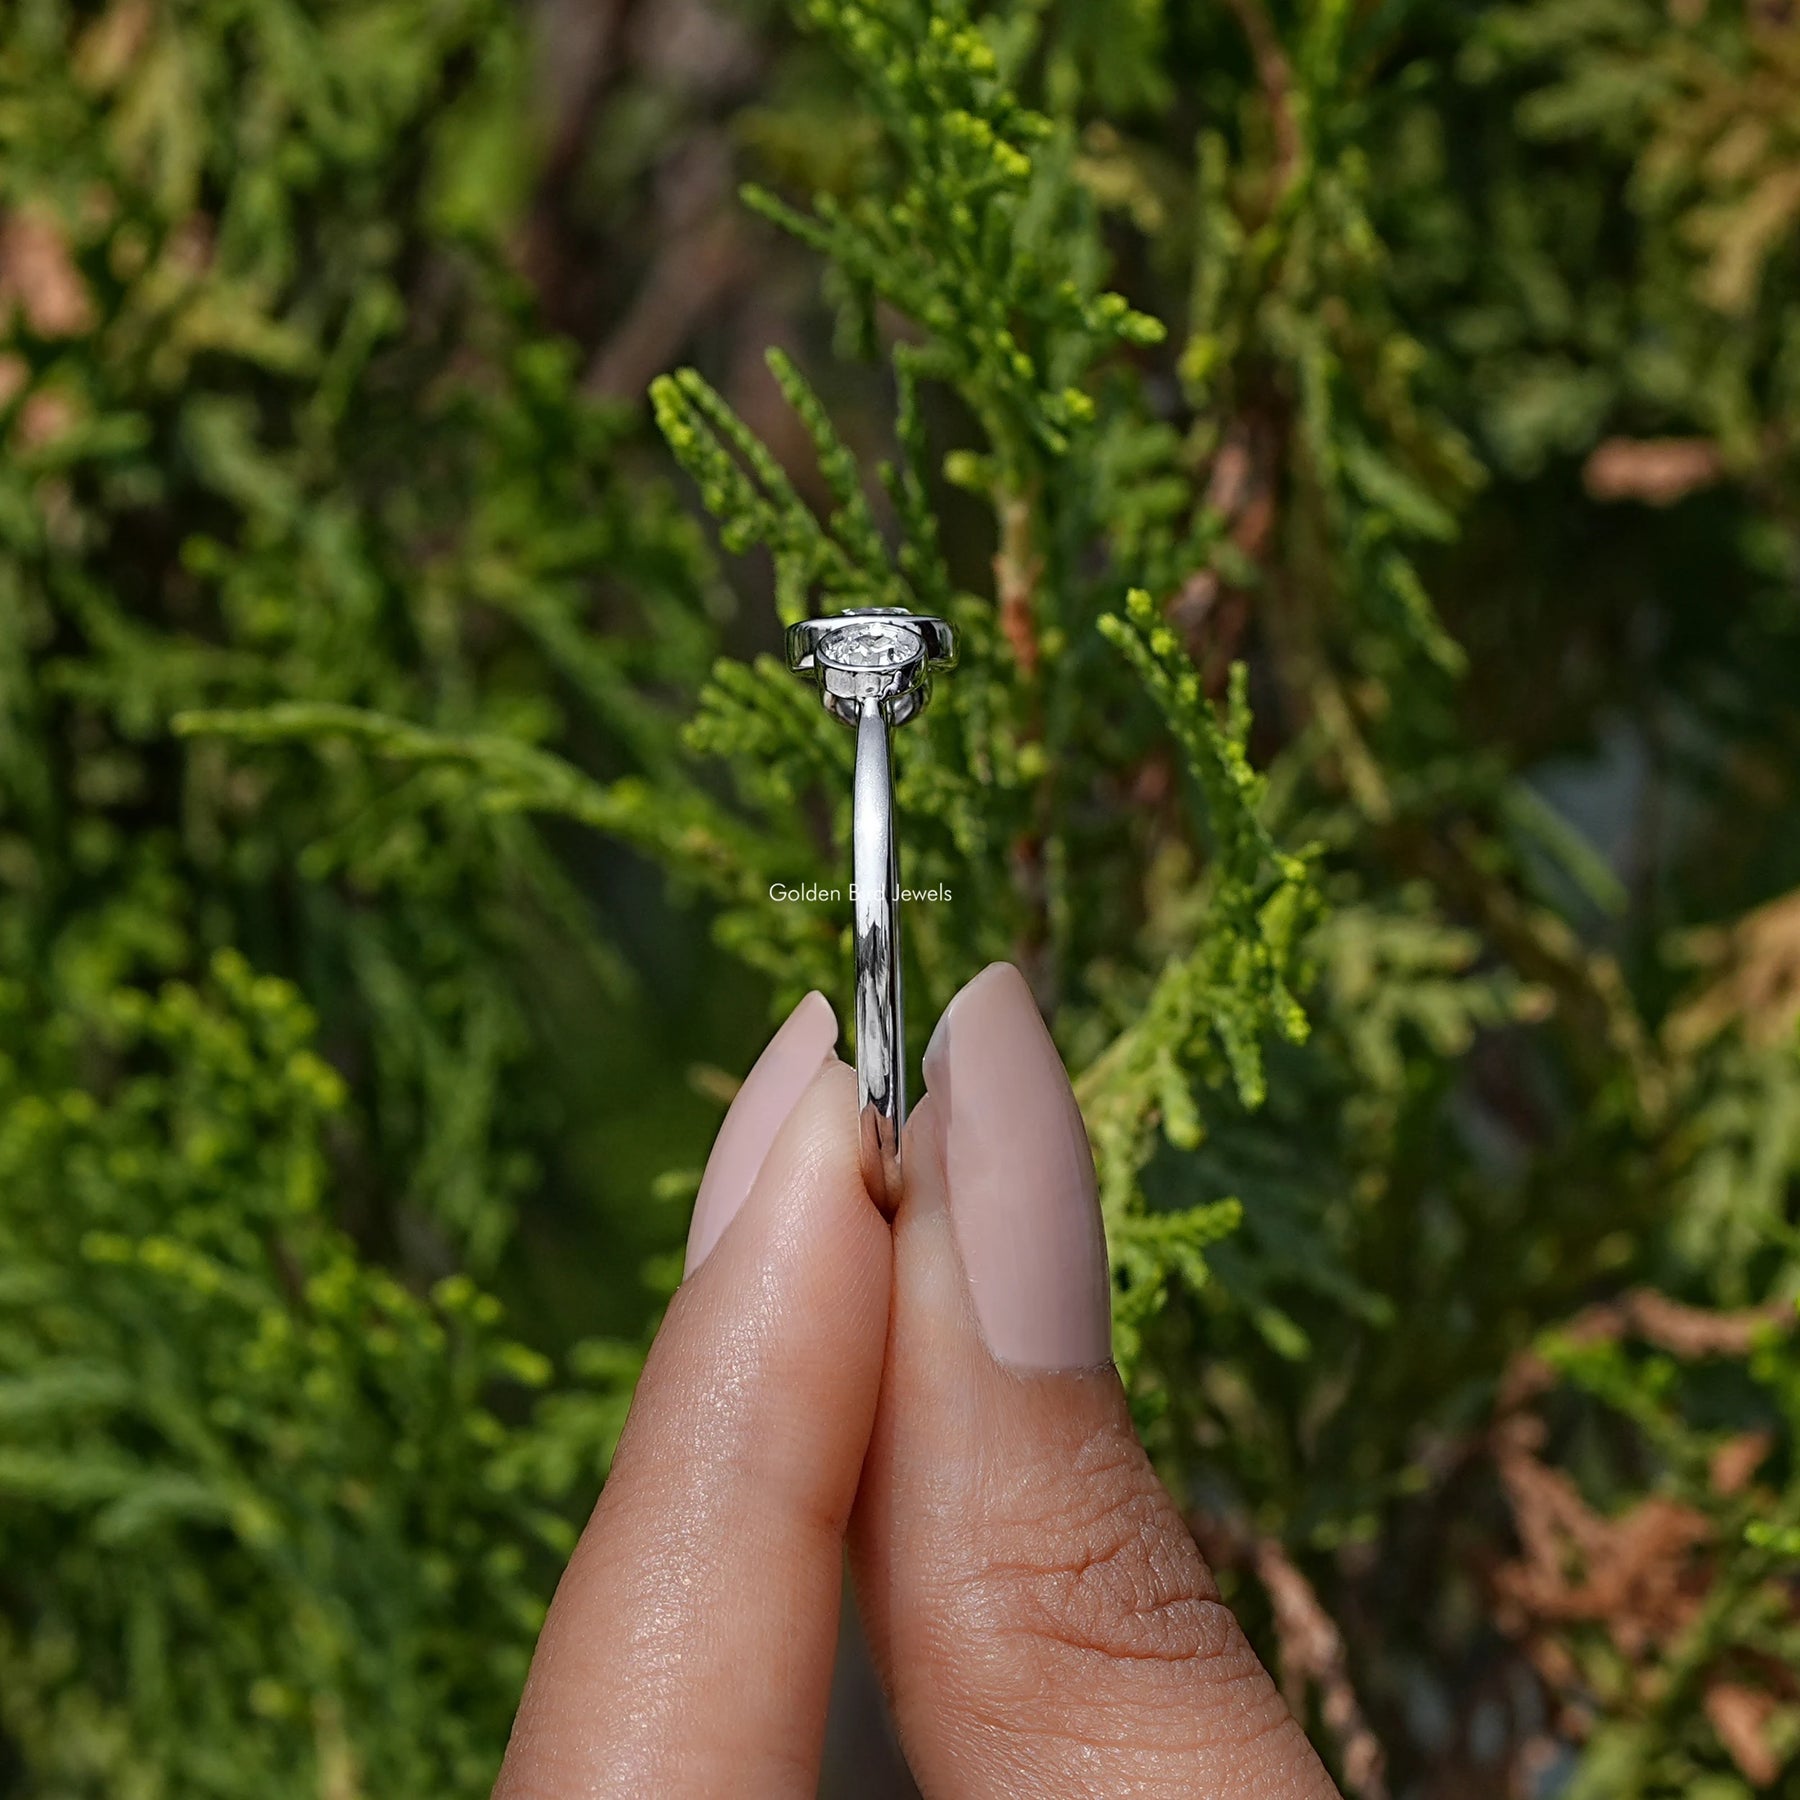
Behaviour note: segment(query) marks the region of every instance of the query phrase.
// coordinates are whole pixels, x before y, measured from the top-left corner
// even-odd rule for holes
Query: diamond
[[[924,648],[920,634],[911,624],[868,618],[834,626],[819,637],[817,652],[821,660],[836,668],[848,671],[877,671],[899,667],[918,657]]]
[[[896,607],[851,608],[831,616],[801,620],[787,628],[785,647],[789,669],[813,678],[826,709],[843,722],[859,727],[865,713],[873,706],[892,727],[905,724],[922,710],[929,699],[933,672],[953,666],[956,656],[955,633],[947,621]]]

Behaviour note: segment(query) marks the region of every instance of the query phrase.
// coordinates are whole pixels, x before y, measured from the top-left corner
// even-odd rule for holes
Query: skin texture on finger
[[[912,1769],[927,1800],[1164,1796],[1216,1800],[1327,1800],[1336,1790],[1233,1618],[1137,1440],[1112,1366],[1042,1366],[1107,1353],[1092,1316],[1095,1272],[1067,1262],[1096,1254],[1099,1233],[1076,1215],[1094,1204],[1091,1160],[1067,1084],[1021,978],[1002,964],[963,990],[927,1060],[928,1093],[908,1128],[906,1195],[895,1221],[894,1294],[880,1405],[850,1538],[857,1598]],[[1033,1288],[1055,1318],[1032,1317]]]
[[[815,1793],[838,1618],[844,1534],[875,1409],[890,1289],[890,1235],[858,1175],[855,1076],[834,1058],[813,1078],[776,1133],[750,1189],[674,1299],[642,1373],[610,1477],[549,1610],[497,1789],[497,1800],[742,1796],[749,1800],[794,1800]]]

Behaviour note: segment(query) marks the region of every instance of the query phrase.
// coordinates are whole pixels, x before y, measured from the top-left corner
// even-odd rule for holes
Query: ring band
[[[885,1210],[898,1204],[900,1193],[900,1134],[906,1118],[903,993],[900,936],[897,836],[891,774],[891,729],[875,700],[865,702],[858,724],[853,799],[853,884],[856,1059],[859,1085],[861,1156],[865,1185]]]
[[[789,668],[814,677],[828,711],[857,730],[853,792],[852,855],[854,934],[854,1001],[861,1165],[866,1190],[879,1207],[891,1213],[901,1197],[901,1136],[905,1121],[905,1053],[897,818],[892,779],[892,730],[918,715],[929,699],[932,673],[955,664],[955,635],[947,622],[896,608],[868,608],[801,622],[788,629],[786,649]]]

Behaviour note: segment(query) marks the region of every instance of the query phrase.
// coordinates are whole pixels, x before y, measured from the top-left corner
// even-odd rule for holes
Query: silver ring
[[[789,669],[813,676],[827,710],[857,731],[853,802],[853,859],[855,1026],[863,1178],[872,1200],[891,1212],[901,1195],[900,1139],[906,1115],[898,839],[891,766],[891,731],[919,714],[929,700],[932,674],[955,662],[955,631],[946,621],[896,608],[866,608],[801,622],[788,629],[786,647]]]

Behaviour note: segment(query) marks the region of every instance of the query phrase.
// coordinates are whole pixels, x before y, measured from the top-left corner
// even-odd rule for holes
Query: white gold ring
[[[813,676],[828,711],[857,730],[853,802],[853,870],[856,1064],[858,1070],[862,1172],[870,1197],[890,1212],[901,1194],[900,1135],[906,1119],[904,1022],[900,944],[898,843],[891,765],[891,730],[918,715],[929,699],[932,673],[953,666],[956,653],[954,629],[943,619],[913,614],[903,608],[867,608],[799,622],[786,633],[788,667]]]

